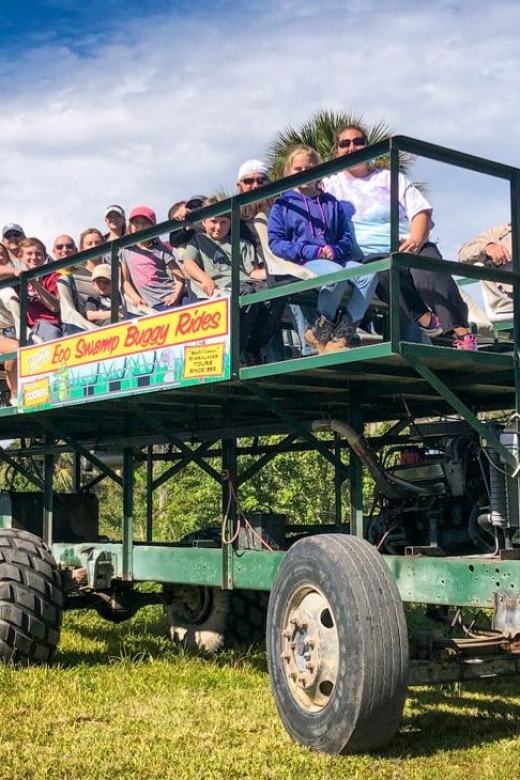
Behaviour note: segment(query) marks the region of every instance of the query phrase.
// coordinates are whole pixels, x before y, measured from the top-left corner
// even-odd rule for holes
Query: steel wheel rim
[[[336,622],[330,603],[323,593],[316,586],[303,586],[294,592],[288,604],[283,625],[282,638],[282,658],[288,687],[294,699],[301,708],[307,712],[312,713],[321,711],[329,704],[337,683],[339,663],[339,640]]]
[[[192,624],[201,624],[206,620],[211,612],[213,601],[213,595],[211,589],[206,587],[188,587],[177,591],[178,597],[178,601],[174,601],[174,606],[181,618]]]

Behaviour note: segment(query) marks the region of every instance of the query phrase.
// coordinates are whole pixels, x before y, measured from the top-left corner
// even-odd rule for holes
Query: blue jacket
[[[328,245],[334,250],[334,262],[344,265],[352,256],[353,239],[348,219],[340,202],[333,196],[322,191],[316,196],[310,197],[294,190],[290,190],[277,199],[271,210],[268,221],[268,231],[269,247],[275,255],[302,265],[309,261],[317,259],[320,247]]]

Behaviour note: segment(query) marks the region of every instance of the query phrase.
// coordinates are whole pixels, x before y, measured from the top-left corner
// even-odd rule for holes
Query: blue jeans
[[[63,335],[68,336],[77,335],[75,334],[81,333],[86,331],[86,329],[70,323],[63,323]]]
[[[368,274],[352,279],[324,286],[319,290],[317,309],[319,315],[325,316],[327,320],[334,321],[338,307],[344,294],[349,289],[353,290],[346,305],[346,309],[353,322],[359,322],[362,318],[370,303],[378,282],[377,274]],[[319,276],[336,272],[343,269],[353,269],[362,265],[354,261],[348,261],[342,266],[334,261],[323,259],[317,259],[305,263],[305,267]]]
[[[316,318],[316,313],[313,307],[305,305],[293,304],[289,304],[289,307],[296,331],[298,335],[301,347],[301,356],[310,356],[316,354],[316,350],[305,342],[305,332],[312,327]]]
[[[61,338],[63,335],[61,327],[43,319],[37,321],[31,330],[33,334],[37,336],[41,341],[46,342]],[[34,343],[30,337],[29,338],[29,342]]]

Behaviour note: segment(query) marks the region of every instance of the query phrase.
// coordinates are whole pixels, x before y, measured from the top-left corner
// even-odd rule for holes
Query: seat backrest
[[[82,314],[84,311],[87,298],[93,294],[93,291],[91,277],[91,273],[83,269],[78,269],[77,271],[73,271],[71,275],[74,281],[74,292],[76,299],[78,309]]]
[[[460,284],[460,280],[458,280],[459,290],[461,296],[468,308],[468,320],[471,325],[475,327],[480,337],[486,338],[493,338],[493,325],[489,319],[485,311],[473,296],[466,288],[466,284]]]
[[[88,321],[84,316],[86,300],[93,292],[90,277],[90,273],[85,269],[77,269],[73,271],[59,276],[57,283],[58,292],[60,300],[60,309],[61,319],[63,323],[73,325],[83,330],[95,329],[96,325]]]
[[[481,284],[482,296],[486,314],[489,320],[492,324],[504,322],[513,322],[513,313],[510,311],[498,312],[493,309],[487,296],[488,291],[485,285]]]
[[[13,288],[4,288],[0,293],[0,310],[3,323],[10,327],[14,327],[16,339],[20,341],[21,322],[20,307],[20,303],[17,294]],[[43,340],[34,334],[27,325],[25,335],[28,340],[27,343],[41,343]]]
[[[14,289],[9,287],[0,290],[0,327],[5,328],[14,327],[16,336],[19,341],[20,335],[20,305],[18,297]]]
[[[298,264],[278,257],[271,252],[268,242],[267,223],[267,217],[263,212],[259,212],[255,217],[253,223],[259,238],[266,270],[268,285],[272,287],[297,281],[315,278],[317,274]]]

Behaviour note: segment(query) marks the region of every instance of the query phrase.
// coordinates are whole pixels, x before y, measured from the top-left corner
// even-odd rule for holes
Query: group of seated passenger
[[[302,355],[332,352],[355,346],[359,341],[357,331],[375,294],[386,303],[390,298],[390,272],[370,273],[370,262],[387,257],[390,251],[390,171],[365,161],[338,173],[291,189],[277,198],[263,200],[242,209],[239,257],[240,296],[273,286],[280,275],[286,280],[318,277],[350,268],[359,275],[319,287],[314,303],[285,303],[281,298],[241,308],[240,348],[243,362],[250,366],[268,359],[270,346],[278,340],[283,312],[289,312],[300,338]],[[119,319],[172,309],[184,303],[229,293],[231,285],[231,219],[228,213],[197,222],[196,211],[219,200],[198,195],[172,205],[167,218],[189,223],[170,233],[168,242],[145,236],[157,223],[155,211],[146,206],[134,207],[126,218],[124,208],[114,204],[105,210],[105,231],[88,227],[79,238],[79,251],[92,249],[133,233],[137,241],[119,252],[121,285],[118,290],[112,285],[110,255],[105,252],[79,265],[46,274],[28,285],[27,322],[30,343],[46,341],[108,324],[111,319],[111,294],[117,294]],[[418,268],[400,270],[399,305],[402,323],[413,325],[429,337],[447,335],[455,349],[474,350],[478,347],[468,319],[468,307],[451,275]],[[53,241],[52,258],[39,238],[27,237],[20,224],[11,223],[2,227],[0,250],[0,281],[17,277],[24,271],[67,258],[79,252],[73,237],[62,233]],[[433,225],[431,205],[405,175],[399,174],[398,189],[400,251],[430,258],[442,259],[437,246],[428,239]],[[461,262],[486,263],[511,268],[511,224],[507,223],[487,231],[460,249]],[[0,290],[0,347],[5,354],[16,347],[20,332],[18,292],[16,286]],[[236,187],[240,193],[256,190],[270,181],[269,169],[263,161],[252,159],[240,165]],[[336,131],[336,157],[347,155],[369,145],[367,135],[363,127],[346,125]],[[315,150],[302,144],[289,151],[283,175],[292,175],[307,171],[323,162]],[[512,312],[511,287],[490,282],[484,286],[497,311]],[[13,397],[17,394],[14,361],[5,362]]]

